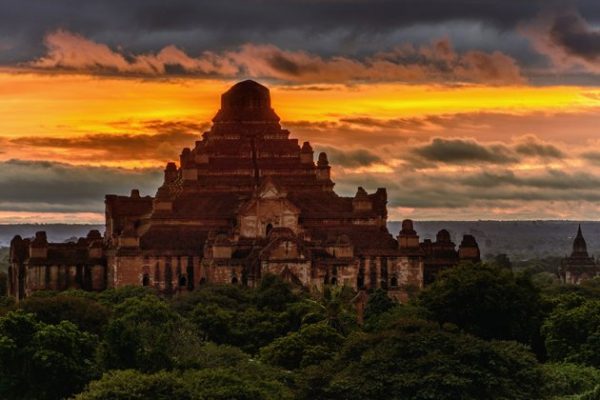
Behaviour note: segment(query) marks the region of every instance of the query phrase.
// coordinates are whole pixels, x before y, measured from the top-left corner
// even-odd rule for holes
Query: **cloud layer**
[[[245,44],[236,50],[217,53],[207,51],[196,57],[192,57],[173,45],[167,46],[156,53],[136,54],[127,55],[68,31],[60,30],[47,35],[45,41],[49,51],[46,55],[28,64],[35,68],[83,71],[93,73],[111,73],[149,75],[177,75],[185,74],[199,76],[225,78],[236,78],[245,77],[273,79],[287,82],[306,83],[373,81],[428,82],[474,82],[490,84],[512,84],[524,82],[515,60],[498,51],[489,53],[473,50],[460,54],[455,51],[447,38],[416,48],[409,44],[397,47],[390,51],[380,52],[361,59],[338,56],[326,58],[303,51],[286,51],[272,45]]]
[[[72,212],[102,212],[104,208],[104,195],[109,193],[122,194],[129,194],[132,188],[138,188],[143,195],[154,195],[162,177],[161,169],[131,169],[85,166],[75,166],[63,163],[39,161],[10,160],[0,163],[0,211]]]

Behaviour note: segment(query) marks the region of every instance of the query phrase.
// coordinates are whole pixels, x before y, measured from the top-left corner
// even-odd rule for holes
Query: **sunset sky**
[[[600,1],[498,0],[294,0],[160,1],[156,0],[108,1],[41,1],[1,0],[0,15],[0,223],[29,222],[103,222],[105,193],[127,194],[132,187],[154,196],[166,161],[176,161],[182,148],[194,145],[218,109],[221,93],[238,80],[252,78],[270,87],[273,105],[292,137],[311,142],[316,151],[328,152],[337,193],[353,196],[359,184],[370,191],[382,186],[388,189],[390,219],[600,219]]]

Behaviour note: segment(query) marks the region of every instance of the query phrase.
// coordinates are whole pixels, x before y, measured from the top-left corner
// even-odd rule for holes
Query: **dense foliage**
[[[255,290],[238,285],[204,286],[196,291],[166,298],[147,288],[125,288],[96,293],[77,291],[39,293],[17,304],[5,298],[0,301],[0,398],[10,400],[111,399],[236,400],[289,399],[358,400],[381,399],[424,400],[428,399],[553,400],[599,400],[600,392],[600,281],[590,281],[578,287],[558,284],[536,268],[513,273],[503,258],[486,265],[462,265],[441,274],[435,282],[405,304],[398,304],[379,289],[370,293],[361,316],[356,315],[356,302],[363,298],[346,287],[327,287],[322,290],[303,291],[268,275]]]

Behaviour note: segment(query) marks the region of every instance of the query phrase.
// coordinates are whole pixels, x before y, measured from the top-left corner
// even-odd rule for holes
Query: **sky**
[[[359,185],[370,191],[387,187],[389,220],[565,219],[590,220],[600,219],[600,2],[596,0],[567,1],[537,0],[243,0],[212,1],[182,0],[77,1],[1,0],[0,9],[0,223],[38,222],[103,223],[105,193],[128,194],[133,187],[154,196],[167,161],[176,161],[182,148],[191,146],[211,124],[222,92],[241,79],[255,79],[271,88],[272,104],[293,138],[310,141],[316,151],[328,152],[337,193],[352,196]]]

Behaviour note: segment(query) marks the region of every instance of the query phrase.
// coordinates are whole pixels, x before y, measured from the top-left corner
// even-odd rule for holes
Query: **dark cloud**
[[[545,158],[550,158],[561,159],[565,157],[565,153],[558,148],[557,146],[539,141],[538,139],[532,136],[524,137],[521,143],[515,146],[515,151],[520,154],[527,156]]]
[[[447,38],[416,47],[412,46],[396,47],[389,51],[371,54],[363,59],[338,55],[326,58],[310,52],[285,50],[276,46],[247,43],[234,50],[223,52],[206,51],[195,58],[174,45],[167,46],[154,53],[126,54],[121,50],[115,50],[103,43],[93,41],[78,34],[64,30],[58,30],[47,35],[45,40],[48,50],[45,55],[26,64],[32,68],[53,71],[81,71],[86,73],[152,76],[163,77],[174,72],[199,77],[238,78],[247,77],[272,80],[289,83],[347,83],[375,81],[428,82],[460,83],[469,82],[492,84],[508,84],[521,83],[525,81],[515,60],[499,51],[487,52],[469,50],[462,53],[456,52]]]
[[[78,33],[98,43],[104,43],[113,49],[122,49],[125,55],[157,53],[168,46],[174,46],[195,58],[207,51],[216,52],[230,51],[248,43],[269,44],[290,51],[307,51],[321,57],[352,56],[362,61],[371,55],[406,42],[421,45],[441,36],[449,37],[460,52],[477,50],[468,58],[493,76],[495,67],[485,67],[492,61],[481,54],[498,50],[525,65],[539,65],[540,59],[514,28],[524,21],[529,21],[554,3],[576,7],[592,23],[600,18],[600,8],[596,0],[569,0],[560,2],[544,0],[454,0],[231,0],[224,3],[210,0],[130,0],[126,2],[91,0],[74,4],[71,0],[37,1],[4,0],[0,4],[0,64],[11,65],[39,58],[45,54],[43,39],[46,34],[61,29]],[[300,64],[281,52],[268,56],[271,67],[292,76],[315,67]],[[187,73],[184,64],[165,64],[162,68],[170,74]]]
[[[374,191],[378,187],[387,187],[390,207],[414,208],[418,210],[433,209],[456,209],[469,215],[478,215],[478,218],[491,218],[485,213],[494,210],[499,210],[505,207],[508,211],[533,204],[540,207],[564,208],[563,212],[568,213],[567,202],[579,203],[600,201],[600,176],[579,172],[568,173],[561,171],[549,169],[531,172],[506,169],[498,170],[489,170],[484,168],[478,171],[461,173],[437,171],[425,173],[403,170],[393,174],[336,174],[337,190],[347,195],[353,195],[358,185],[363,186],[370,191]],[[533,209],[531,215],[540,215],[543,211]],[[454,218],[449,215],[448,219]]]
[[[103,211],[103,202],[105,194],[129,194],[132,188],[138,188],[143,195],[154,194],[161,181],[162,173],[160,169],[131,169],[85,166],[77,166],[61,163],[42,161],[9,160],[0,163],[0,209],[14,211],[95,212]]]
[[[363,149],[347,150],[331,147],[322,146],[316,148],[316,152],[326,152],[328,156],[328,159],[332,165],[338,165],[344,167],[358,167],[371,165],[375,163],[381,163],[382,159],[377,155],[369,151]]]
[[[492,172],[487,171],[465,177],[460,181],[466,185],[476,187],[494,187],[510,185],[511,186],[540,189],[544,189],[561,191],[595,189],[600,186],[600,178],[594,175],[582,172],[567,173],[553,169],[548,169],[544,173],[531,176],[519,176],[514,171]],[[573,194],[566,194],[569,199]]]
[[[557,16],[550,30],[550,36],[553,42],[561,47],[568,53],[577,57],[580,57],[590,62],[594,62],[600,59],[600,30],[593,30],[585,21],[582,17],[576,14],[569,14]]]
[[[230,0],[225,3],[209,0],[175,0],[167,2],[159,0],[130,0],[125,3],[116,0],[79,2],[76,7],[68,0],[58,0],[51,2],[35,1],[3,0],[0,5],[0,37],[11,34],[26,52],[38,49],[43,33],[60,27],[79,32],[99,40],[106,40],[114,45],[130,44],[133,51],[146,51],[174,43],[195,52],[206,49],[206,42],[220,48],[239,45],[249,40],[272,43],[286,47],[286,41],[299,32],[302,38],[318,38],[325,33],[343,32],[342,41],[364,34],[369,36],[416,24],[442,23],[446,21],[469,21],[484,22],[504,29],[512,27],[521,20],[536,15],[544,5],[545,0],[484,0],[475,2],[468,0],[408,0],[402,1],[386,0]],[[304,47],[317,44],[305,41]]]
[[[593,164],[600,165],[600,151],[588,151],[581,154],[581,157],[586,160],[592,163]]]
[[[501,144],[483,145],[472,139],[454,139],[434,138],[431,143],[414,148],[414,152],[429,161],[453,164],[462,164],[475,162],[482,163],[492,163],[501,164],[510,163],[518,161],[507,146]]]
[[[28,152],[33,149],[37,153],[44,153],[51,154],[56,150],[61,151],[62,159],[73,162],[118,161],[137,161],[154,162],[161,164],[169,160],[177,160],[183,147],[193,147],[195,141],[200,139],[202,130],[208,126],[207,124],[197,124],[193,122],[177,121],[148,120],[142,122],[135,128],[154,133],[142,133],[138,134],[128,133],[100,133],[69,137],[28,136],[4,140],[2,145]],[[113,123],[113,126],[126,129],[131,127],[131,121],[118,121]]]

